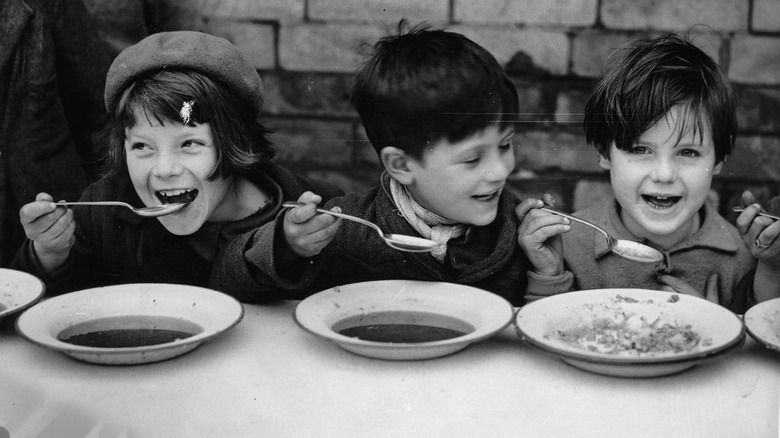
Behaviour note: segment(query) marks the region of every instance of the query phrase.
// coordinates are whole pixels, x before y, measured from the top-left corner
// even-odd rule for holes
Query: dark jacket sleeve
[[[262,302],[281,299],[293,299],[298,297],[297,291],[303,288],[316,273],[318,268],[317,257],[310,259],[299,259],[285,256],[285,244],[282,226],[285,209],[276,218],[254,230],[240,235],[231,241],[215,260],[210,283],[211,287],[231,295],[244,302]],[[275,164],[270,163],[264,172],[281,186],[283,191],[283,201],[295,201],[304,191],[311,191],[323,197],[323,204],[336,197],[343,194],[342,190],[330,184],[293,173]],[[295,275],[284,275],[294,271]]]

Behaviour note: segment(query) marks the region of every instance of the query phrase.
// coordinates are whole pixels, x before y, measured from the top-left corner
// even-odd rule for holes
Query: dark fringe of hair
[[[613,141],[618,149],[628,151],[645,131],[664,117],[673,106],[680,105],[682,109],[681,117],[678,121],[678,142],[690,129],[701,138],[706,120],[712,133],[717,163],[722,162],[733,149],[737,129],[736,110],[736,97],[727,77],[713,59],[688,41],[674,34],[668,34],[654,39],[640,39],[626,45],[612,54],[608,61],[605,75],[597,85],[586,105],[584,123],[587,142],[595,146],[602,156],[608,157],[609,148]]]
[[[108,142],[107,174],[116,174],[126,166],[125,151],[125,130],[138,124],[137,116],[145,117],[148,123],[164,124],[169,123],[184,124],[180,114],[184,102],[193,102],[188,125],[194,126],[209,122],[218,157],[218,162],[209,180],[232,175],[247,175],[258,165],[271,160],[275,154],[274,145],[265,137],[272,132],[257,120],[257,114],[232,89],[201,74],[193,71],[163,70],[141,76],[123,92],[115,108],[109,113],[107,125],[102,137]]]

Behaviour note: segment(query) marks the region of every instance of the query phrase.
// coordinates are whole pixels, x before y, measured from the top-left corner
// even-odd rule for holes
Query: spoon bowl
[[[617,255],[629,260],[645,263],[655,263],[663,261],[664,258],[662,253],[646,245],[636,242],[628,240],[616,239],[600,227],[588,221],[551,209],[542,207],[540,209],[569,219],[591,227],[602,233],[606,237],[609,249]]]
[[[315,210],[320,213],[326,214],[360,223],[373,228],[386,243],[389,246],[400,251],[413,252],[429,252],[439,245],[431,240],[413,236],[385,233],[375,224],[369,221],[353,216],[318,208]],[[303,205],[295,202],[285,202],[282,207],[289,208],[294,208]]]
[[[56,202],[55,205],[70,206],[86,205],[89,206],[121,206],[129,209],[139,216],[148,217],[157,217],[170,214],[180,210],[189,204],[189,202],[167,204],[156,206],[137,208],[123,202],[117,201],[96,201],[74,202],[66,202]]]

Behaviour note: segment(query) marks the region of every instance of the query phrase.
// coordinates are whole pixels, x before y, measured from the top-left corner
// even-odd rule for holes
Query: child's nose
[[[653,164],[653,168],[651,172],[651,177],[653,181],[660,182],[667,182],[674,181],[677,175],[677,170],[674,162],[670,159],[662,158],[658,158]]]
[[[167,152],[162,152],[157,155],[154,168],[154,174],[160,178],[164,178],[179,174],[182,168],[180,161],[175,154]]]

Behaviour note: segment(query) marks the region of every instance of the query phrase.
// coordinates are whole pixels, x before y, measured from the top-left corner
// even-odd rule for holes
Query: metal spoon
[[[407,235],[384,233],[376,224],[357,217],[318,208],[316,211],[320,213],[328,214],[348,220],[354,221],[373,228],[386,243],[391,247],[398,250],[410,252],[429,252],[435,248],[439,244],[431,240]],[[282,207],[289,208],[294,208],[303,205],[295,202],[285,202]]]
[[[590,222],[584,220],[558,211],[546,208],[540,208],[541,210],[565,217],[569,219],[591,227],[599,231],[606,237],[609,249],[614,253],[624,258],[638,262],[653,263],[659,262],[663,260],[663,255],[658,251],[646,245],[628,240],[616,239],[607,233],[607,231]]]
[[[770,218],[776,220],[780,220],[780,216],[773,215],[765,212],[762,210],[758,212],[758,215]],[[740,212],[744,211],[745,208],[740,206],[736,206],[732,208],[732,211],[736,212]]]
[[[167,215],[175,212],[185,207],[190,202],[180,203],[173,203],[150,207],[136,208],[126,203],[117,201],[88,201],[84,202],[56,202],[55,205],[70,206],[78,205],[99,206],[120,206],[125,207],[131,210],[137,215],[145,217],[155,217]]]

